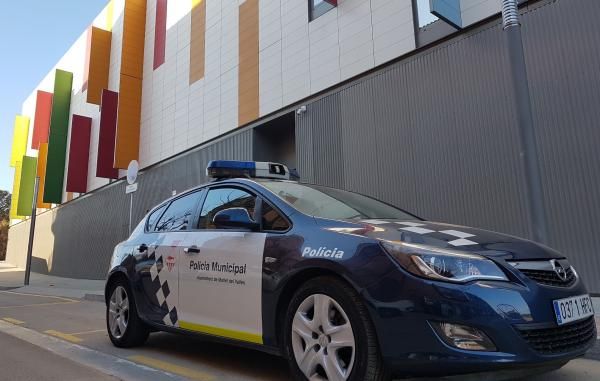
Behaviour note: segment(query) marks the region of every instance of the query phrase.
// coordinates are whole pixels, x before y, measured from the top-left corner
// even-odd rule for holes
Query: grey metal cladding
[[[297,158],[301,174],[306,181],[339,186],[376,196],[432,220],[439,220],[480,227],[525,237],[531,236],[515,113],[503,31],[498,18],[349,84],[337,92],[307,104],[307,112],[297,118]],[[600,69],[600,26],[595,21],[600,15],[600,0],[559,0],[540,3],[527,9],[522,20],[536,130],[550,232],[550,245],[567,255],[594,292],[600,292],[599,258],[600,190]],[[330,146],[339,136],[341,146]]]

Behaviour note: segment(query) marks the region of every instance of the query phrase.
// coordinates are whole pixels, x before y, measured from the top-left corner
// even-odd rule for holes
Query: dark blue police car
[[[291,176],[286,166],[270,163],[215,161],[206,170],[215,181],[173,197],[154,208],[127,239],[115,248],[106,285],[106,315],[109,337],[116,346],[127,347],[143,344],[152,330],[192,333],[283,355],[288,359],[294,380],[385,380],[393,375],[412,376],[432,376],[497,371],[552,370],[583,354],[597,339],[591,300],[580,278],[564,256],[549,248],[530,241],[473,228],[426,221],[393,206],[356,193],[286,180]]]

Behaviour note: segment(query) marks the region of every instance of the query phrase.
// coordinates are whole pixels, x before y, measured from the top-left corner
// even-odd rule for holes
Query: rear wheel
[[[106,315],[107,328],[111,342],[116,346],[126,348],[141,345],[146,341],[150,332],[148,328],[141,320],[138,315],[134,299],[129,286],[125,280],[119,279],[110,286],[110,297],[107,304]]]
[[[292,374],[296,380],[359,381],[382,381],[388,379],[380,355],[374,329],[361,299],[354,289],[342,281],[332,277],[320,277],[309,281],[298,289],[293,297],[287,311],[284,327],[284,348],[289,361]]]

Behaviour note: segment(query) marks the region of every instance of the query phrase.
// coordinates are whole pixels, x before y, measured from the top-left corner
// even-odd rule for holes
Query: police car
[[[206,171],[215,181],[171,198],[151,210],[126,241],[115,247],[105,288],[107,329],[111,340],[119,348],[143,344],[152,330],[193,334],[282,355],[289,360],[292,377],[297,380],[385,380],[392,376],[433,376],[496,371],[549,370],[559,368],[591,347],[596,339],[593,305],[580,277],[561,253],[531,241],[477,229],[428,221],[390,205],[362,195],[338,189],[290,181],[290,172],[285,166],[275,163],[212,161]]]

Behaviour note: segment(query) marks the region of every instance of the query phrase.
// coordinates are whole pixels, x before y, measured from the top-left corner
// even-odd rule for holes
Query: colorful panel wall
[[[21,174],[22,161],[17,161],[14,166],[15,170],[12,193],[11,204],[9,212],[9,217],[12,221],[12,219],[21,219],[17,212],[17,207],[18,203]]]
[[[91,118],[79,115],[73,115],[71,127],[71,136],[69,150],[69,157],[67,177],[66,190],[68,192],[87,193],[88,169],[92,120]]]
[[[117,122],[118,98],[118,93],[104,89],[102,95],[100,115],[100,124],[96,173],[97,177],[112,179],[117,179],[119,175],[118,169],[113,167],[115,152],[115,141]]]
[[[155,31],[154,50],[154,54],[153,69],[155,70],[162,65],[165,61],[166,36],[167,16],[167,0],[156,0],[156,12]]]
[[[40,144],[48,142],[52,104],[52,95],[54,94],[38,90],[37,93],[35,115],[32,139],[31,148],[37,151],[40,147]]]
[[[123,21],[123,38],[119,94],[119,103],[115,147],[114,168],[126,169],[132,160],[138,160],[139,150],[141,112],[142,77],[144,52],[144,36],[146,17],[146,0],[126,0]]]
[[[28,139],[30,121],[28,117],[17,115],[15,118],[13,134],[13,139],[10,162],[10,167],[16,167],[17,163],[21,161],[26,152]]]
[[[238,106],[238,123],[240,126],[259,118],[259,5],[258,0],[248,0],[239,7],[239,78],[238,95],[239,99]]]
[[[62,201],[62,196],[64,176],[69,119],[73,73],[61,70],[56,70],[54,85],[54,90],[50,128],[47,163],[43,201],[49,203],[60,204]]]
[[[87,102],[98,105],[101,103],[102,90],[108,88],[110,60],[112,33],[103,29],[91,27],[91,45],[89,55],[89,66],[86,68],[88,73],[87,98]]]
[[[83,75],[83,80],[82,91],[86,91],[88,87],[89,72],[90,58],[92,39],[92,26],[90,26],[87,30],[86,35],[87,33],[86,49],[84,66]]]
[[[205,40],[206,18],[206,0],[192,0],[191,21],[190,63],[190,72],[189,83],[191,84],[203,78],[205,71]]]
[[[21,216],[31,216],[33,208],[35,182],[37,167],[37,158],[28,156],[24,156],[22,159],[22,165],[19,190],[17,209],[17,214]]]
[[[47,160],[48,148],[48,143],[42,143],[39,145],[39,149],[37,165],[37,175],[39,178],[39,185],[37,201],[37,208],[44,209],[51,209],[51,204],[43,202],[43,196],[45,185],[45,180]]]

